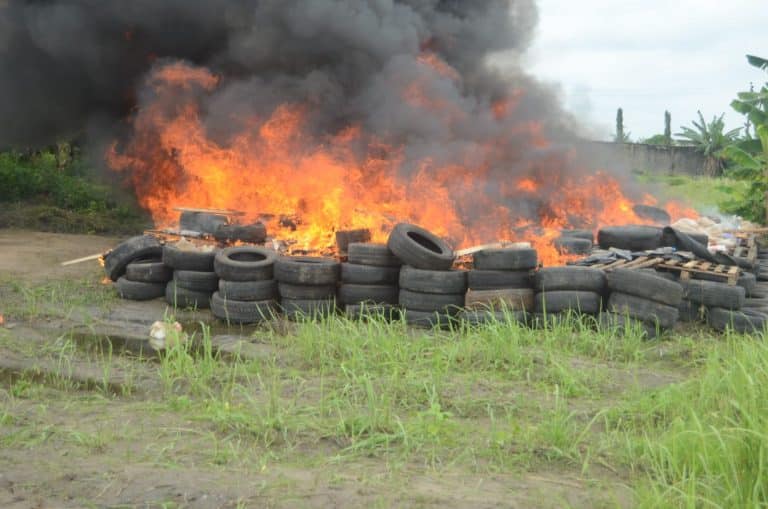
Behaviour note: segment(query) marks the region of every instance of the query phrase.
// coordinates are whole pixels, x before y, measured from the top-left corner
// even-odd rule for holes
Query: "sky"
[[[542,81],[556,87],[565,107],[588,127],[587,135],[595,139],[610,139],[614,133],[617,107],[623,107],[625,129],[634,141],[664,132],[664,110],[671,111],[673,135],[697,118],[697,110],[701,110],[707,120],[724,112],[728,128],[741,127],[745,120],[728,106],[738,91],[748,90],[750,82],[758,86],[768,81],[768,74],[747,64],[745,54],[753,54],[768,58],[768,0],[612,0],[539,0],[539,24],[533,44],[523,58],[527,70]]]

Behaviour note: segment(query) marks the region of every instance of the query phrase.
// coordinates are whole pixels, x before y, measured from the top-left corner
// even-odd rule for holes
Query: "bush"
[[[76,160],[62,168],[58,167],[55,154],[48,152],[26,155],[13,152],[0,153],[0,203],[5,204],[0,219],[0,226],[9,226],[40,229],[48,231],[84,232],[136,231],[144,227],[147,219],[135,204],[121,204],[115,191],[107,186],[101,185],[87,177],[88,169],[81,161]]]

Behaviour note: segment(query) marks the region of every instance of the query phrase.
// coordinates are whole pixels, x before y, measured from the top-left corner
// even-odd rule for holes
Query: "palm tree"
[[[733,144],[742,128],[725,131],[724,115],[714,116],[711,122],[707,123],[699,110],[699,122],[693,121],[694,128],[682,126],[682,132],[675,135],[692,145],[705,156],[705,166],[704,171],[706,175],[713,176],[721,173],[725,165],[725,159],[722,152],[726,147]]]

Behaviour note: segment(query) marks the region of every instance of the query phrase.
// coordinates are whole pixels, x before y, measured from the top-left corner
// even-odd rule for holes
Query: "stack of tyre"
[[[213,294],[211,300],[211,310],[214,316],[230,323],[244,324],[257,323],[276,317],[278,291],[273,269],[277,259],[277,253],[271,249],[247,246],[226,248],[215,255],[214,269],[218,279],[218,291]]]
[[[730,327],[739,332],[754,332],[762,329],[765,322],[765,315],[750,308],[745,308],[746,300],[746,289],[742,286],[713,281],[699,280],[690,280],[682,283],[685,299],[700,308],[705,308],[707,323],[716,330],[723,331]]]
[[[535,300],[535,310],[537,322],[546,323],[548,319],[572,313],[595,315],[600,312],[602,305],[602,298],[605,287],[605,274],[600,270],[587,267],[573,266],[557,267],[544,268],[536,272],[534,276]]]
[[[340,264],[335,259],[320,257],[279,257],[274,265],[274,275],[277,282],[281,306],[287,318],[293,320],[298,320],[304,318],[318,318],[329,315],[336,310],[336,294],[340,273]]]
[[[412,224],[402,223],[395,226],[388,239],[387,247],[403,264],[399,276],[399,287],[398,302],[404,310],[406,324],[430,327],[450,325],[463,307],[467,285],[465,271],[453,271],[454,252],[447,243],[427,230]]]
[[[133,300],[147,300],[162,297],[165,289],[165,282],[170,278],[170,270],[162,264],[162,246],[154,236],[148,235],[133,237],[121,243],[108,253],[104,259],[104,266],[107,277],[116,283],[117,292],[121,298]]]
[[[355,319],[373,315],[393,318],[396,314],[399,291],[398,284],[402,262],[392,253],[386,245],[370,243],[349,243],[347,247],[348,261],[340,264],[340,271],[341,283],[338,294],[338,300],[348,318]]]
[[[503,321],[511,320],[526,324],[528,313],[534,310],[533,270],[537,267],[538,259],[536,250],[529,248],[507,248],[503,249],[486,249],[473,255],[473,269],[467,273],[468,289],[465,299],[466,310],[462,314],[462,318],[470,324],[484,323],[490,321]]]
[[[126,267],[125,275],[119,278],[117,282],[118,295],[125,299],[141,301],[164,297],[167,284],[173,277],[173,270],[162,262],[162,257],[153,257],[141,258],[130,263]]]
[[[587,255],[592,252],[594,236],[592,230],[584,229],[572,229],[570,230],[561,230],[561,236],[554,240],[554,245],[560,254],[575,255]]]
[[[217,291],[219,283],[217,274],[214,270],[214,261],[218,250],[212,246],[197,247],[185,242],[180,242],[175,244],[167,244],[163,247],[162,260],[165,265],[173,269],[173,279],[167,284],[165,292],[166,301],[175,307],[205,309],[209,308],[212,295]]]
[[[684,289],[679,283],[660,276],[650,271],[623,269],[616,269],[609,272],[606,277],[610,294],[608,299],[607,312],[601,314],[600,323],[606,326],[612,326],[622,329],[627,326],[628,318],[639,322],[648,338],[655,338],[659,332],[672,328],[678,320],[679,314],[679,307],[683,299]]]

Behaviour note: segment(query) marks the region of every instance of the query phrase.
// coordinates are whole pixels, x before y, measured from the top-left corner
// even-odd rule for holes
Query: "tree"
[[[719,175],[725,167],[726,160],[722,152],[726,147],[733,144],[737,138],[741,128],[725,131],[724,115],[714,116],[711,122],[706,122],[701,111],[698,111],[699,122],[693,121],[694,128],[682,126],[682,132],[675,135],[689,143],[705,156],[705,174],[711,176]]]
[[[627,132],[625,133],[624,127],[623,116],[623,109],[618,107],[616,118],[616,132],[614,138],[614,142],[619,143],[626,143],[630,141],[629,134],[631,133]]]
[[[751,182],[745,194],[730,202],[722,205],[725,211],[738,214],[750,220],[768,223],[768,82],[757,93],[751,85],[749,91],[736,94],[738,98],[731,103],[732,108],[747,117],[747,122],[753,126],[755,137],[747,136],[744,140],[725,149],[724,154],[733,163],[733,167],[729,172],[729,176]],[[768,59],[747,55],[748,63],[768,72]]]

